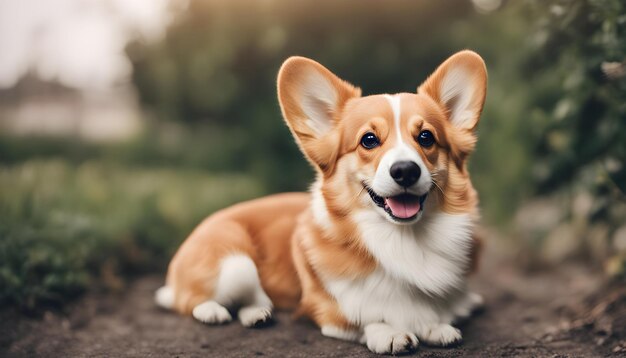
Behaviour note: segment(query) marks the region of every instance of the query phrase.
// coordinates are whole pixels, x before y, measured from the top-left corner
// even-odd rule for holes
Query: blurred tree
[[[270,191],[303,190],[311,180],[311,173],[282,122],[276,98],[275,77],[282,62],[292,54],[312,57],[363,88],[365,93],[415,91],[418,84],[443,59],[456,50],[453,43],[443,40],[451,36],[448,24],[471,13],[472,9],[470,2],[456,0],[443,3],[420,1],[396,1],[393,6],[376,1],[286,1],[254,2],[238,1],[193,1],[184,17],[171,27],[164,41],[147,47],[139,42],[128,48],[134,67],[134,79],[143,102],[163,118],[207,124],[217,133],[228,132],[228,138],[236,143],[236,150],[223,150],[224,163],[231,163],[231,168],[213,167],[214,170],[225,169],[253,172],[267,183]],[[222,149],[207,142],[206,150],[218,151]]]

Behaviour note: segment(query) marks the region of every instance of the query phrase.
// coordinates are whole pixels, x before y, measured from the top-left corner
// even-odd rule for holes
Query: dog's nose
[[[408,187],[416,183],[419,178],[421,174],[421,170],[419,166],[414,162],[410,161],[400,161],[393,164],[390,169],[390,173],[391,177],[395,180],[395,182],[404,187]]]

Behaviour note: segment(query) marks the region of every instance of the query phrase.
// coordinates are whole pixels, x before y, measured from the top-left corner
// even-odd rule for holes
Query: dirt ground
[[[293,321],[288,312],[280,312],[274,325],[261,329],[245,329],[236,322],[216,327],[205,326],[191,319],[158,309],[153,302],[153,292],[162,283],[162,277],[151,276],[137,279],[122,293],[110,294],[91,293],[70,307],[66,313],[48,312],[40,318],[28,318],[6,309],[0,313],[0,357],[241,357],[260,356],[283,357],[359,357],[374,356],[364,346],[323,337],[309,321]],[[479,274],[471,279],[471,286],[486,298],[486,309],[462,326],[464,344],[454,348],[434,348],[421,345],[415,355],[425,357],[577,357],[626,356],[626,291],[623,285],[606,286],[597,273],[590,272],[582,265],[569,264],[555,268],[524,272],[509,256],[488,251]]]

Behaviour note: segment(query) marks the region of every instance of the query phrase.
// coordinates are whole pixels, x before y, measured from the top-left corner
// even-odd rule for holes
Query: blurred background
[[[363,88],[363,94],[412,92],[438,64],[460,49],[472,49],[484,56],[489,72],[489,88],[476,151],[469,166],[480,197],[486,231],[514,250],[520,266],[535,270],[571,260],[601,270],[609,277],[624,278],[626,253],[626,4],[621,0],[486,0],[412,1],[166,0],[0,0],[0,304],[32,310],[42,305],[62,305],[91,286],[119,291],[131,277],[150,272],[164,272],[170,256],[195,225],[211,212],[235,202],[279,191],[306,190],[313,176],[282,120],[276,98],[275,79],[280,64],[291,54],[314,58],[343,78]]]

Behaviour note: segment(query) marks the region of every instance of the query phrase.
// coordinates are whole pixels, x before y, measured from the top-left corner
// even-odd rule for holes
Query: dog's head
[[[356,209],[371,208],[398,225],[416,223],[431,206],[450,213],[467,213],[475,210],[476,200],[466,169],[466,161],[476,142],[475,131],[485,100],[487,76],[484,62],[480,56],[470,51],[462,51],[449,58],[413,93],[375,95],[362,97],[359,89],[342,80],[315,61],[300,57],[289,58],[281,67],[278,77],[278,95],[284,117],[302,151],[318,171],[318,182],[329,211],[336,216],[347,216]]]

